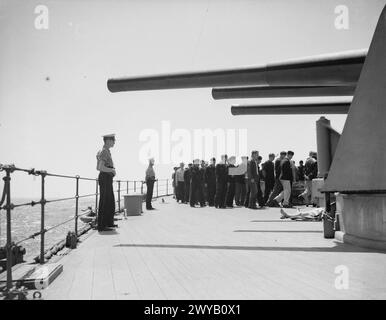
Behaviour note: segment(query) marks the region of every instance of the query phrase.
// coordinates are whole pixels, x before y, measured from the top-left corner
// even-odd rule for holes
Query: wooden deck
[[[91,232],[86,240],[60,260],[64,268],[63,272],[43,293],[43,299],[386,299],[386,254],[367,250],[323,238],[322,222],[298,222],[280,219],[279,209],[251,210],[240,208],[221,210],[213,208],[191,208],[187,205],[177,204],[172,198],[166,198],[166,203],[156,202],[155,207],[159,210],[149,212],[145,210],[143,216],[136,216],[120,221],[116,232]],[[340,275],[335,273],[335,267],[345,265],[349,273],[349,289],[339,289],[335,288],[335,279]]]

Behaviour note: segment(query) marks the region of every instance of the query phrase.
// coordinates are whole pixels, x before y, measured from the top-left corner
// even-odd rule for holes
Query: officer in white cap
[[[115,144],[115,134],[110,134],[102,136],[104,143],[103,147],[97,154],[97,169],[99,172],[98,181],[100,190],[100,194],[97,223],[98,227],[98,231],[106,231],[117,226],[114,224],[115,204],[115,199],[113,189],[113,178],[116,174],[113,162],[111,155],[110,150]]]

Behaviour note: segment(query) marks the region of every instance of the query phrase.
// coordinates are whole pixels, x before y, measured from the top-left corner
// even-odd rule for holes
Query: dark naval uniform
[[[98,178],[99,187],[100,191],[100,197],[99,202],[98,215],[97,220],[98,230],[102,230],[110,227],[114,227],[115,202],[115,198],[113,190],[113,174],[108,172],[104,172],[100,171]],[[105,147],[97,153],[97,166],[100,161],[103,161],[104,165],[109,168],[115,168],[112,159],[111,154],[109,149]]]
[[[248,161],[247,170],[247,181],[246,190],[245,207],[252,208],[250,209],[254,209],[257,207],[256,204],[258,193],[259,177],[258,166],[255,160],[251,159],[253,160]]]
[[[236,175],[235,178],[236,185],[235,188],[235,203],[237,206],[241,206],[244,205],[246,195],[245,174],[241,174],[243,175]]]
[[[207,184],[208,194],[208,202],[209,206],[214,206],[215,202],[216,187],[216,183],[215,166],[214,166],[211,165],[207,167],[205,173],[205,183]]]
[[[277,197],[281,192],[283,189],[283,187],[280,181],[281,169],[281,164],[282,160],[280,158],[276,160],[275,161],[274,165],[275,175],[275,181],[273,190],[270,195],[267,202],[267,205],[271,205],[274,204],[273,199]]]
[[[206,189],[205,182],[206,168],[204,167],[200,167],[199,172],[200,170],[200,180],[201,184],[200,187],[202,190],[203,200],[203,202],[205,205],[208,197],[207,187]]]
[[[265,204],[263,192],[261,188],[261,182],[264,183],[264,188],[265,186],[265,182],[263,174],[262,169],[260,169],[259,165],[257,165],[258,173],[258,181],[257,185],[258,189],[257,197],[257,201],[260,207],[263,207]]]
[[[184,176],[185,190],[184,202],[187,203],[189,202],[190,194],[190,188],[191,172],[191,168],[187,168],[184,172]]]
[[[232,175],[228,175],[227,178],[227,185],[226,202],[226,206],[229,207],[233,207],[233,203],[235,195],[235,190],[236,176]],[[229,168],[233,168],[236,167],[232,164],[231,164],[227,167]]]
[[[265,185],[264,204],[268,201],[269,196],[273,189],[275,183],[274,164],[272,161],[268,160],[262,164],[262,169],[264,173]]]
[[[303,169],[305,169],[304,165],[299,165],[297,168],[298,176],[298,180],[302,182],[306,181],[305,180],[305,172],[304,174],[305,170]]]
[[[146,200],[146,208],[147,210],[151,210],[153,209],[152,204],[153,192],[154,186],[155,180],[156,182],[155,176],[155,172],[152,166],[149,166],[146,171],[145,175],[145,179],[147,187]]]
[[[215,207],[218,208],[225,208],[226,193],[227,189],[228,169],[226,164],[217,164],[215,169],[216,179],[216,188],[215,203]]]
[[[203,191],[202,187],[203,181],[203,176],[201,171],[199,167],[193,166],[191,170],[191,174],[190,193],[190,206],[193,207],[198,201],[202,207],[205,206]]]

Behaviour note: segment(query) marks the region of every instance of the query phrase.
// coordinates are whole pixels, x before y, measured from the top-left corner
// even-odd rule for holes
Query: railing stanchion
[[[27,240],[32,239],[40,235],[40,254],[34,259],[41,264],[45,264],[45,234],[55,228],[71,221],[75,219],[74,227],[75,235],[78,236],[79,218],[84,215],[79,213],[79,199],[85,197],[93,197],[94,194],[79,195],[80,185],[80,180],[95,181],[95,206],[96,221],[98,220],[99,178],[85,178],[78,176],[73,176],[54,174],[41,170],[16,168],[14,165],[5,165],[0,164],[0,171],[5,171],[4,182],[4,187],[3,194],[0,201],[0,210],[6,210],[6,244],[5,248],[6,254],[6,263],[7,271],[6,288],[11,291],[13,282],[12,278],[12,268],[14,261],[14,247]],[[27,206],[33,206],[40,203],[41,211],[40,232],[36,232],[15,243],[12,242],[12,231],[11,227],[12,223],[12,209]],[[11,201],[11,174],[15,171],[22,171],[32,175],[41,177],[41,196],[40,201],[33,201],[26,203],[21,203],[13,205]],[[72,218],[52,227],[45,229],[45,207],[48,203],[69,200],[75,199],[75,212]],[[45,181],[46,176],[72,179],[76,179],[76,188],[75,197],[47,200],[45,197]],[[140,189],[141,194],[144,195],[144,184],[147,182],[140,180],[136,181],[124,180],[117,180],[118,184],[118,212],[122,212],[121,203],[121,191],[125,191],[123,186],[121,190],[121,182],[126,182],[126,192],[129,193],[131,181],[134,185],[134,192],[138,192],[137,183],[141,184]],[[164,196],[165,190],[161,184],[161,192],[158,178],[156,181],[156,197]],[[170,189],[169,184],[169,179],[161,179],[161,183],[166,182],[166,195],[168,195]]]
[[[78,222],[79,198],[79,176],[76,176],[76,187],[75,204],[75,234],[77,238],[78,236]]]
[[[5,182],[6,201],[6,205],[7,227],[7,236],[6,255],[7,259],[6,263],[7,269],[7,288],[9,291],[12,287],[12,251],[11,228],[11,204],[10,183],[11,177],[10,172],[12,171],[8,168],[6,168],[6,175],[3,179]]]
[[[120,196],[120,185],[121,181],[119,179],[118,181],[118,212],[121,212],[121,205],[120,207],[121,202],[119,201],[121,201]]]
[[[44,252],[45,242],[45,206],[46,202],[45,197],[45,172],[41,172],[41,222],[41,235],[40,257],[40,261],[39,259],[40,264],[44,264],[45,262]]]

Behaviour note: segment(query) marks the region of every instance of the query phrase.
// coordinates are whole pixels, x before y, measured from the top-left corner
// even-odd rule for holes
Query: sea
[[[13,209],[11,213],[11,231],[12,241],[16,243],[21,240],[35,233],[40,231],[41,226],[41,206],[38,204],[34,206],[24,206]],[[48,229],[74,217],[75,215],[75,199],[57,202],[47,203],[45,207],[45,229]],[[75,225],[75,220],[72,220],[45,233],[45,251],[58,242],[66,238],[68,231],[74,231]],[[40,236],[37,236],[33,239],[29,239],[19,244],[27,250],[24,256],[24,260],[31,263],[35,257],[40,254]],[[6,210],[0,210],[0,248],[6,245]],[[86,210],[91,206],[95,211],[95,197],[88,198],[79,198],[79,214],[83,214],[82,210]],[[16,205],[30,202],[37,199],[19,198],[13,198],[12,203]],[[86,225],[78,218],[78,230]]]

